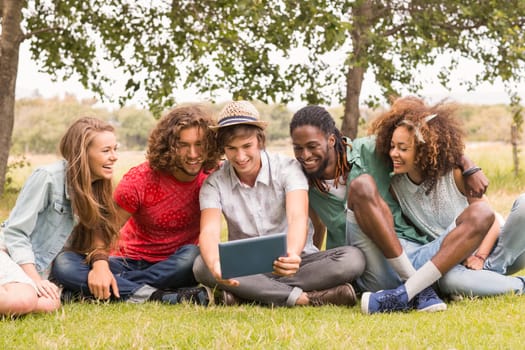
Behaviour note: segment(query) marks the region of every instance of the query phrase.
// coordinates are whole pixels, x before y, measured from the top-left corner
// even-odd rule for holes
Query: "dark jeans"
[[[192,267],[195,259],[199,254],[199,248],[194,245],[185,245],[165,260],[155,263],[112,256],[109,260],[110,271],[114,274],[122,300],[126,300],[142,287],[146,285],[156,289],[173,289],[184,287],[193,286],[197,284],[192,271]],[[74,252],[66,251],[59,254],[54,261],[52,271],[52,278],[66,289],[87,296],[91,295],[87,284],[90,266],[85,263],[83,255]]]

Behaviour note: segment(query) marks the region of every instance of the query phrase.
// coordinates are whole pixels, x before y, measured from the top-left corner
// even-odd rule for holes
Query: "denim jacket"
[[[18,197],[15,205],[9,216],[8,220],[2,225],[6,247],[12,259],[19,264],[31,263],[35,264],[36,269],[43,277],[47,277],[52,262],[65,245],[72,231],[74,224],[74,218],[68,193],[66,189],[65,176],[66,161],[62,160],[47,166],[36,169],[26,182]]]

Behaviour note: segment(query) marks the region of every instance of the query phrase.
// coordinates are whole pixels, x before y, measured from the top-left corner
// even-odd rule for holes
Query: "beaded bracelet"
[[[472,167],[462,172],[462,176],[467,177],[477,172],[483,170],[479,167]]]

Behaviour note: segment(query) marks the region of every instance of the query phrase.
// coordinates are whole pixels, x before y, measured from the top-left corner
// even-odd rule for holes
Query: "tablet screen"
[[[219,249],[222,277],[225,279],[262,273],[273,272],[273,263],[278,257],[286,255],[287,248],[286,241],[286,233],[280,233],[271,235],[237,240],[219,243]]]

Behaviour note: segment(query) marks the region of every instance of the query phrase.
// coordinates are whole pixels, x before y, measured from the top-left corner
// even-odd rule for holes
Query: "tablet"
[[[286,237],[286,233],[279,233],[270,235],[225,242],[219,243],[219,250],[222,278],[225,279],[256,274],[273,272],[273,263],[279,256],[286,256],[287,248]]]

